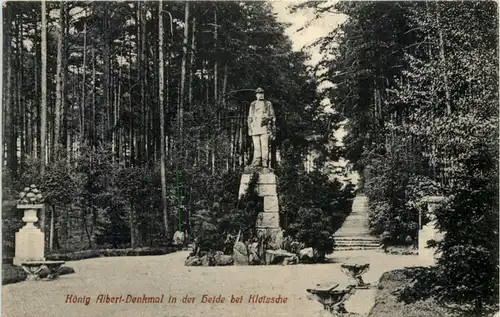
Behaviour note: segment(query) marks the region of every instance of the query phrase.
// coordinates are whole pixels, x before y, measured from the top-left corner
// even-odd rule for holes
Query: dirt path
[[[338,281],[347,281],[347,277],[340,271],[339,266],[347,257],[356,258],[360,261],[368,261],[371,265],[371,270],[365,274],[365,281],[375,283],[384,271],[408,266],[417,265],[416,257],[387,255],[379,252],[336,252],[334,259],[340,263],[310,265],[280,266],[215,267],[185,267],[183,263],[188,252],[181,252],[162,256],[100,258],[66,263],[75,269],[76,273],[64,276],[55,281],[26,282],[2,286],[2,316],[10,317],[50,316],[55,317],[109,317],[113,316],[150,317],[218,316],[252,316],[323,316],[321,304],[308,299],[306,289],[313,287],[318,283]],[[164,296],[164,304],[155,304],[120,303],[116,304],[95,303],[99,294],[126,298],[128,294],[135,296]],[[371,297],[358,291],[347,303],[346,308],[354,312],[367,312],[373,304]],[[250,295],[288,297],[287,303],[275,304],[252,304],[247,302]],[[227,302],[220,304],[199,303],[204,294],[211,296],[223,295]],[[65,303],[67,295],[91,297],[89,305]],[[186,295],[196,298],[195,303],[189,304],[182,303],[182,298]],[[230,303],[231,295],[243,296],[243,303]],[[167,303],[169,296],[177,297],[177,303]]]

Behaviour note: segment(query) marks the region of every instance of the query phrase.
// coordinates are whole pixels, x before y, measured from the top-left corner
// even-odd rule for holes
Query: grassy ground
[[[25,281],[27,274],[21,267],[3,263],[2,266],[2,285],[17,283]],[[66,275],[74,272],[73,268],[63,266],[61,269],[60,275]]]
[[[12,265],[13,264],[7,264],[3,263],[2,266],[2,285],[15,283],[20,282],[25,280],[27,274],[20,267]]]
[[[406,305],[402,302],[398,302],[396,296],[393,292],[409,283],[409,279],[404,275],[404,270],[395,270],[383,274],[379,281],[377,293],[375,299],[375,303],[368,317],[449,317],[451,316],[450,312],[440,306],[432,300],[428,300]]]

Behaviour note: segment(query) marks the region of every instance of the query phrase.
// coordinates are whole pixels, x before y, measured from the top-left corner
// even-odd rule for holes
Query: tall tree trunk
[[[147,162],[147,124],[146,89],[147,70],[146,57],[147,52],[146,49],[146,35],[147,37],[146,28],[146,3],[142,2],[140,11],[141,17],[141,38],[141,55],[140,53],[141,61],[141,65],[140,70],[142,74],[141,79],[141,103],[142,111],[141,115],[142,121],[141,153],[141,157],[143,158],[143,162]]]
[[[218,33],[218,29],[217,8],[215,3],[214,5],[214,51],[216,52],[215,56],[214,65],[214,73],[213,77],[214,87],[214,105],[216,116],[216,128],[212,135],[212,154],[211,158],[212,174],[215,174],[216,166],[215,164],[216,160],[216,142],[215,137],[220,131],[221,122],[220,117],[220,113],[218,95],[218,62],[217,49]]]
[[[66,102],[65,101],[65,86],[66,81],[65,60],[65,31],[66,3],[62,2],[61,1],[59,11],[59,26],[57,52],[57,71],[56,78],[57,82],[56,91],[55,120],[53,136],[54,142],[54,151],[52,152],[54,161],[61,158],[62,145],[65,140],[63,141],[64,134],[63,132],[65,120],[65,114],[64,110]],[[55,226],[56,222],[55,216],[56,218],[55,206],[51,206],[50,232],[49,239],[49,251],[52,251],[55,243],[57,244],[56,237],[57,235]]]
[[[53,147],[52,155],[55,161],[59,155],[61,138],[60,139],[61,125],[61,117],[63,101],[63,91],[62,84],[63,86],[62,69],[63,48],[64,26],[64,11],[65,3],[60,1],[59,8],[59,24],[57,46],[57,59],[56,82],[56,99],[54,116]]]
[[[6,60],[6,64],[5,97],[5,123],[4,134],[6,142],[6,155],[7,167],[15,177],[17,170],[17,149],[14,130],[15,118],[15,107],[13,106],[12,85],[12,47],[11,24],[12,9],[11,5],[7,4],[7,7],[4,12],[4,17],[6,20],[7,30],[4,30],[4,43]]]
[[[85,15],[84,19],[83,38],[84,36],[83,53],[83,58],[82,69],[83,73],[82,78],[81,97],[80,114],[80,143],[84,143],[86,139],[86,134],[85,136],[86,128],[85,116],[86,100],[86,73],[87,51],[87,23],[86,19],[87,15],[87,11],[85,7],[84,14]]]
[[[130,121],[128,140],[129,156],[130,165],[133,166],[135,165],[135,161],[134,138],[134,129],[135,125],[132,117]],[[128,99],[128,111],[130,117],[132,113],[132,103],[131,99],[132,87],[132,77],[131,73],[132,57],[132,46],[129,51],[128,72],[128,82],[129,90],[127,95]]]
[[[96,66],[95,49],[96,48],[92,47],[92,100],[92,121],[91,125],[92,137],[92,152],[95,152],[97,144],[98,139],[97,130],[97,125],[96,121],[97,117],[96,110]]]
[[[183,155],[183,146],[184,142],[183,138],[184,130],[183,132],[184,110],[184,98],[185,92],[186,72],[187,50],[188,46],[189,26],[189,13],[190,5],[187,0],[185,3],[185,17],[184,24],[183,47],[183,51],[181,69],[180,93],[179,98],[179,103],[178,107],[179,111],[179,155]]]
[[[129,219],[129,223],[130,233],[131,239],[130,237],[131,248],[134,248],[135,246],[135,220],[134,222],[135,207],[133,203],[131,203]]]
[[[192,21],[192,37],[191,48],[190,63],[189,82],[188,103],[189,103],[190,111],[194,111],[196,110],[191,108],[193,108],[193,82],[194,64],[195,60],[196,42],[196,18],[197,17],[193,16]]]
[[[214,15],[214,51],[216,52],[215,56],[214,65],[214,104],[217,108],[218,102],[218,60],[217,51],[218,31],[218,27],[217,22],[218,24],[217,14],[217,10],[215,6]],[[220,123],[219,121],[218,124]]]
[[[27,128],[26,122],[27,118],[27,114],[26,101],[22,96],[24,77],[24,66],[23,62],[24,58],[23,47],[23,25],[20,23],[18,23],[17,38],[18,58],[18,67],[19,69],[17,73],[17,96],[18,108],[20,111],[20,117],[21,121],[19,138],[20,142],[20,162],[22,168],[24,161],[26,152]]]
[[[35,69],[35,95],[33,101],[34,107],[32,115],[31,127],[33,135],[32,141],[33,143],[33,155],[36,159],[40,158],[40,120],[40,90],[40,77],[41,69],[40,71],[41,59],[41,51],[40,47],[41,43],[40,36],[35,33],[34,42],[35,57],[34,61]],[[39,13],[35,13],[35,20],[37,24]]]
[[[6,27],[9,26],[9,19],[8,15],[10,10],[10,5],[7,3],[5,6],[3,14],[3,31],[4,29],[3,44],[2,42],[3,48],[2,61],[4,66],[2,69],[2,79],[4,84],[2,86],[2,134],[3,138],[2,143],[2,166],[5,166],[7,162],[7,146],[8,144],[6,136],[7,131],[6,124],[8,123],[7,116],[8,104],[7,104],[9,93],[6,85],[8,76],[8,69],[10,66],[9,58],[10,60],[10,55],[8,51],[8,46],[10,45],[10,41],[8,39],[8,35],[9,29]]]
[[[163,23],[163,2],[160,0],[159,3],[159,70],[159,104],[160,126],[160,140],[161,144],[160,149],[161,152],[160,157],[161,179],[161,190],[163,213],[163,218],[165,235],[168,239],[169,235],[168,207],[167,202],[166,175],[165,162],[165,130],[164,107],[164,65],[165,67],[164,58],[164,37],[165,35]]]
[[[439,3],[436,2],[436,7],[437,11],[436,15],[437,25],[439,40],[439,53],[442,65],[442,67],[445,67],[446,62],[445,53],[444,43],[443,28],[441,27],[440,20],[440,14]],[[451,112],[450,93],[448,83],[448,77],[447,72],[443,72],[443,76],[445,93],[447,114],[450,116]]]
[[[53,245],[54,227],[54,208],[55,207],[51,206],[50,213],[50,221],[49,240],[49,251],[52,252],[53,250]]]
[[[104,79],[103,84],[104,101],[103,118],[101,121],[101,137],[104,142],[105,140],[105,133],[106,129],[109,129],[109,119],[106,126],[104,122],[104,113],[109,112],[111,108],[110,87],[110,52],[109,17],[109,13],[108,2],[103,2],[104,6],[104,10],[103,27],[104,31],[103,44],[103,52],[104,68],[103,73]]]
[[[46,2],[42,0],[41,7],[41,18],[42,22],[41,31],[41,88],[40,125],[40,147],[41,159],[40,172],[42,179],[45,175],[46,153],[46,139],[47,117],[46,119],[47,111],[47,27],[46,6]],[[40,217],[40,228],[43,233],[45,230],[45,208],[42,207]]]
[[[68,79],[68,39],[68,30],[69,12],[68,5],[65,5],[64,13],[63,36],[63,52],[62,87],[62,118],[63,122],[62,143],[64,143],[66,151],[66,163],[69,167],[71,163],[71,132],[69,128],[69,125],[71,121],[71,114],[69,109],[68,96],[68,87],[67,83]],[[58,232],[56,231],[56,244],[59,245],[59,241],[57,241],[57,237],[59,236]],[[72,86],[73,95],[74,97],[74,86]]]
[[[228,64],[227,61],[224,65],[224,70],[222,90],[221,96],[222,110],[222,116],[228,128],[227,132],[229,137],[229,144],[227,144],[227,149],[225,154],[226,156],[226,170],[229,171],[231,163],[232,145],[233,144],[232,140],[233,136],[232,131],[232,124],[233,120],[232,116],[228,116],[229,110],[228,112],[225,96],[227,88],[228,72]]]
[[[118,161],[120,162],[122,161],[123,141],[122,135],[123,133],[123,129],[120,118],[121,116],[121,97],[122,91],[121,93],[122,85],[121,83],[122,79],[122,66],[118,66],[120,67],[118,77],[118,85],[116,101],[116,109],[114,126],[119,125],[117,133],[118,133],[117,141],[118,145]],[[120,57],[123,57],[123,45],[125,41],[126,40],[123,40],[120,52]]]

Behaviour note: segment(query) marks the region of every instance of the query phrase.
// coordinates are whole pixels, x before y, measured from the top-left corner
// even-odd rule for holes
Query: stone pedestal
[[[418,242],[418,250],[419,258],[422,260],[435,263],[434,262],[439,258],[440,254],[436,254],[436,248],[428,248],[426,243],[430,240],[440,241],[443,237],[443,233],[442,233],[436,228],[435,210],[443,201],[445,197],[439,196],[430,196],[425,199],[428,204],[428,214],[431,221],[425,225],[421,227],[419,231]]]
[[[13,265],[20,266],[22,262],[31,261],[45,261],[44,254],[44,235],[39,228],[35,227],[34,223],[38,221],[37,215],[37,211],[43,208],[43,204],[38,204],[34,205],[18,205],[17,208],[24,211],[24,217],[21,219],[27,224],[15,234],[15,256],[13,261]]]
[[[258,173],[258,180],[256,185],[258,195],[263,198],[263,210],[258,214],[256,224],[257,236],[268,235],[271,237],[270,245],[275,249],[279,249],[281,245],[283,237],[279,219],[279,204],[277,192],[277,177],[271,169],[267,168],[247,168],[242,176],[240,184],[239,195],[240,199],[245,194],[254,171]]]

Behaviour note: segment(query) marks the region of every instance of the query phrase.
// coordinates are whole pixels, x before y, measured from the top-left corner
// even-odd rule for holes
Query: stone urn
[[[369,269],[370,268],[370,264],[366,263],[362,264],[353,264],[345,263],[341,265],[341,271],[345,274],[350,278],[356,281],[356,288],[367,288],[371,284],[369,283],[365,283],[362,278],[362,275],[366,273]]]
[[[44,254],[44,233],[34,225],[38,221],[37,212],[44,208],[43,199],[42,195],[35,185],[31,185],[30,187],[27,187],[20,193],[18,202],[17,209],[23,212],[23,220],[25,224],[15,235],[15,255],[13,264],[20,266],[22,262],[29,261],[45,261]]]

